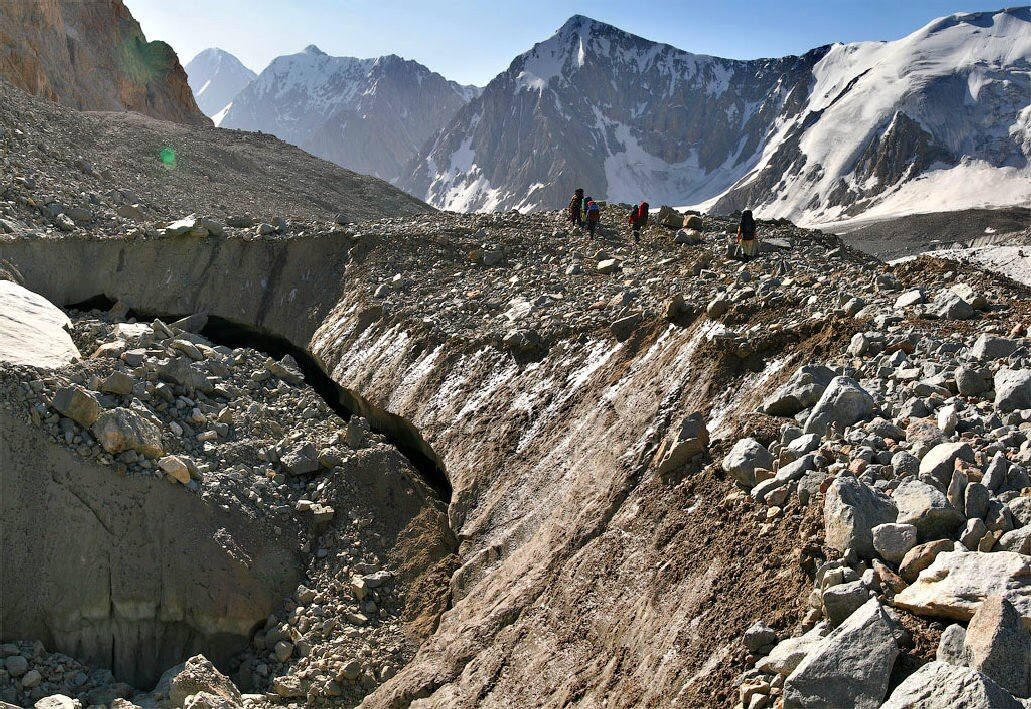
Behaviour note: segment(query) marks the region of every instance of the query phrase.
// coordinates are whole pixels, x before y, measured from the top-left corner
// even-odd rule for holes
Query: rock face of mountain
[[[218,125],[228,110],[233,100],[257,75],[238,60],[234,55],[217,48],[208,48],[196,55],[185,67],[191,89],[200,109]]]
[[[148,42],[137,23],[121,0],[0,0],[0,75],[23,90],[81,110],[134,111],[165,120],[194,124],[211,123],[198,108],[188,85],[186,74],[171,47],[161,41]]]
[[[649,41],[581,16],[572,17],[554,36],[518,57],[429,144],[401,185],[436,206],[459,210],[560,208],[578,185],[608,200],[696,205],[724,212],[749,206],[765,216],[782,216],[809,223],[828,221],[875,208],[902,213],[934,205],[933,184],[956,202],[946,208],[1015,203],[1031,198],[1027,157],[1031,154],[1031,72],[1031,10],[1022,8],[992,13],[953,16],[939,20],[901,40],[820,47],[800,57],[742,61],[696,55]]]
[[[239,93],[220,124],[225,127],[267,131],[316,155],[353,170],[389,180],[397,180],[427,142],[476,94],[476,90],[447,80],[419,64],[393,55],[374,59],[331,57],[312,45],[299,54],[278,57],[248,86]]]

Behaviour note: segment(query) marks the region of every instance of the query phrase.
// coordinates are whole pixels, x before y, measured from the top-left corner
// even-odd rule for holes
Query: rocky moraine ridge
[[[788,222],[762,222],[762,257],[746,264],[725,258],[734,218],[696,215],[681,229],[650,225],[637,245],[628,240],[619,207],[606,207],[598,241],[571,230],[558,213],[419,214],[378,219],[264,201],[261,184],[237,186],[232,204],[205,202],[205,188],[184,182],[153,187],[140,214],[119,214],[111,196],[121,182],[150,180],[90,146],[73,151],[25,123],[3,126],[0,254],[22,322],[45,322],[65,362],[2,364],[2,431],[4,549],[10,556],[0,607],[27,609],[4,617],[0,700],[38,706],[500,706],[572,703],[624,706],[1027,706],[1031,576],[1028,542],[1031,450],[1031,289],[969,265],[924,258],[892,267]],[[259,350],[274,343],[294,348],[294,360]],[[77,220],[68,212],[87,202],[94,218]],[[429,483],[443,474],[451,499]]]

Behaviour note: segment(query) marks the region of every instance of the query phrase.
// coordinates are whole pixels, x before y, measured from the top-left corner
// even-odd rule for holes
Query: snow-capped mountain
[[[430,143],[401,186],[438,207],[460,210],[556,208],[563,205],[577,185],[610,200],[702,206],[725,212],[748,205],[764,216],[785,216],[804,223],[826,222],[863,210],[929,211],[954,208],[932,203],[951,184],[966,191],[949,197],[968,206],[1017,203],[1031,198],[1027,159],[1031,154],[1031,68],[1031,9],[1021,9],[953,16],[932,23],[900,41],[824,46],[799,57],[743,61],[697,55],[647,40],[581,16],[572,17],[552,37],[519,56]]]
[[[209,48],[198,53],[185,67],[188,77],[190,87],[200,109],[218,125],[235,97],[244,88],[258,76],[254,72],[245,66],[233,54],[217,48]]]
[[[465,105],[478,94],[478,90],[449,81],[420,64],[393,55],[371,59],[329,56],[313,45],[300,53],[276,58],[235,100],[220,125],[227,127],[268,132],[328,160],[355,171],[394,181],[399,179],[425,143]]]
[[[868,217],[1031,203],[1031,7],[1000,11],[954,15],[934,21],[899,41],[833,45],[813,71],[812,89],[800,111],[774,124],[761,158],[738,184],[713,203],[715,212],[754,205],[765,215],[815,223],[844,219],[861,213]]]

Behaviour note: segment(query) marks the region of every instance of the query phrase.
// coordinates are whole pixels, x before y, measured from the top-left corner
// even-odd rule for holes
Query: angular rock
[[[1015,340],[1000,337],[987,333],[982,333],[970,349],[969,354],[973,359],[981,361],[989,361],[1008,358],[1021,344]]]
[[[159,459],[157,464],[164,472],[179,482],[184,485],[189,484],[191,478],[190,469],[185,460],[178,456],[174,455],[169,455]]]
[[[972,367],[961,366],[956,369],[955,376],[957,390],[961,396],[977,396],[991,389],[993,385],[990,377],[986,371],[981,369]]]
[[[314,444],[310,443],[304,443],[295,446],[281,457],[281,462],[287,473],[291,475],[302,475],[314,473],[319,470],[318,452]]]
[[[969,666],[985,675],[1016,696],[1026,698],[1031,696],[1031,632],[1022,625],[1020,616],[1012,604],[1002,596],[990,596],[983,601],[975,612],[966,630],[964,647]]]
[[[962,621],[969,621],[984,599],[996,595],[1002,596],[1015,607],[1025,628],[1031,628],[1031,557],[1012,552],[972,552],[943,552],[937,555],[933,563],[920,574],[919,578],[893,600],[896,605],[919,615],[950,618]]]
[[[880,706],[887,692],[891,671],[899,651],[894,635],[891,621],[875,598],[867,602],[821,642],[786,679],[784,685],[784,709],[807,707],[853,707],[857,709],[874,709]]]
[[[131,409],[119,407],[103,412],[90,429],[105,450],[114,455],[131,450],[147,458],[155,459],[165,455],[160,431],[156,425]]]
[[[874,398],[852,379],[839,376],[832,380],[813,409],[804,426],[804,432],[826,436],[831,427],[842,429],[872,416],[874,407]]]
[[[861,580],[831,586],[824,591],[821,597],[825,614],[833,627],[837,627],[870,599],[870,592]]]
[[[911,583],[917,579],[920,573],[931,565],[938,554],[947,551],[952,551],[955,545],[953,541],[948,539],[941,539],[918,545],[907,552],[899,566],[899,574],[906,582]]]
[[[743,640],[745,646],[749,651],[753,653],[757,652],[761,649],[776,642],[778,638],[776,631],[771,628],[761,621],[757,621],[744,633]]]
[[[965,666],[967,662],[964,646],[966,631],[962,625],[952,624],[942,632],[936,654],[935,660],[958,666]]]
[[[897,524],[909,524],[916,527],[920,542],[950,537],[965,523],[965,516],[954,507],[939,490],[917,479],[909,478],[901,482],[893,493],[892,498],[898,510],[898,516],[896,520]]]
[[[183,707],[187,697],[201,692],[205,692],[231,702],[236,706],[243,706],[243,700],[239,689],[208,660],[202,655],[197,655],[188,659],[184,664],[183,669],[171,678],[169,697],[171,704],[175,707]]]
[[[610,325],[610,330],[617,341],[622,342],[626,340],[631,336],[643,319],[642,314],[636,313],[614,321]]]
[[[821,644],[827,635],[828,629],[826,623],[821,623],[803,635],[786,639],[777,644],[770,653],[756,664],[758,670],[769,673],[775,673],[786,676],[792,673],[811,651]]]
[[[658,462],[657,473],[666,474],[684,465],[697,455],[706,451],[709,441],[709,437],[705,422],[701,414],[696,412],[683,418],[678,426],[674,428],[673,434],[664,439],[655,457]]]
[[[1020,409],[1031,409],[1031,370],[1027,369],[1017,370],[1002,368],[996,374],[994,380],[994,387],[996,392],[995,407],[1005,413]]]
[[[1031,526],[1026,526],[1004,533],[998,541],[995,547],[996,551],[1006,551],[1015,552],[1026,555],[1031,555]]]
[[[962,442],[938,444],[921,458],[919,473],[922,476],[932,476],[945,487],[951,483],[957,459],[972,463],[974,462],[973,450],[969,444]]]
[[[760,468],[770,469],[773,465],[773,457],[767,448],[753,438],[746,438],[738,441],[724,459],[722,465],[723,470],[737,482],[745,488],[750,489],[756,484],[755,469]]]
[[[63,415],[73,420],[81,426],[85,428],[91,427],[103,411],[98,400],[92,393],[80,386],[74,384],[70,386],[59,388],[56,392],[52,402],[53,408]]]
[[[952,320],[966,320],[972,318],[975,313],[974,308],[966,301],[954,292],[950,290],[945,290],[940,292],[933,302],[927,307],[926,316],[934,318]]]
[[[873,545],[872,528],[878,525],[896,521],[897,511],[892,501],[850,475],[843,475],[834,479],[827,491],[824,506],[824,519],[827,545],[843,553],[850,548],[867,558],[873,557],[876,553]]]
[[[1005,690],[984,675],[966,667],[960,667],[943,662],[935,661],[922,666],[895,688],[888,700],[882,705],[882,709],[946,709],[962,707],[966,709],[1023,709],[1023,705]]]
[[[894,563],[900,563],[907,552],[917,544],[918,531],[916,526],[906,523],[888,523],[875,526],[871,529],[873,547],[880,556],[887,561]]]
[[[826,366],[809,364],[801,367],[772,395],[764,401],[762,408],[765,413],[776,416],[793,416],[803,410],[816,404],[835,376],[835,372]]]

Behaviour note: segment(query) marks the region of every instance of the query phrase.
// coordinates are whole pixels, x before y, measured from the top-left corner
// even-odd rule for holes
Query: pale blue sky
[[[534,0],[495,3],[484,0],[439,0],[432,2],[400,0],[124,0],[150,39],[162,39],[173,46],[184,64],[202,49],[216,45],[230,52],[258,73],[276,56],[299,52],[310,43],[333,55],[371,57],[394,53],[420,62],[450,79],[482,86],[507,67],[514,57],[552,34],[571,15],[582,14],[620,27],[630,32],[692,52],[734,58],[770,57],[801,53],[824,44],[865,40],[892,40],[907,35],[933,19],[956,12],[997,9],[993,7],[963,7],[954,0],[664,0],[569,2]]]

